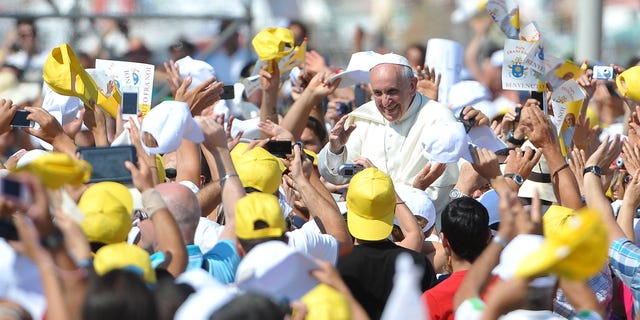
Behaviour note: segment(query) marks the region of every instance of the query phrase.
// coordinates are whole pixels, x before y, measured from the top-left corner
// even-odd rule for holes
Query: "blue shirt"
[[[633,311],[634,317],[640,310],[640,248],[626,238],[620,238],[615,240],[614,240],[609,248],[609,253],[610,265],[615,274],[630,290],[633,296]]]

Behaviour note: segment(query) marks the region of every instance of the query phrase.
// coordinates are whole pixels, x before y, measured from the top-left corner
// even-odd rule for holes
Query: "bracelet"
[[[561,171],[567,168],[569,168],[569,164],[567,163],[566,163],[553,172],[552,177],[553,178],[555,178],[558,174]]]
[[[230,178],[233,177],[238,177],[239,179],[239,175],[234,173],[235,174],[228,174],[219,179],[219,182],[221,187],[224,186],[225,181]]]
[[[89,267],[93,265],[93,258],[85,258],[87,259],[83,259],[76,262],[76,265],[80,268],[85,268]]]
[[[492,242],[499,244],[503,249],[508,245],[507,241],[501,237],[496,235],[492,238]]]

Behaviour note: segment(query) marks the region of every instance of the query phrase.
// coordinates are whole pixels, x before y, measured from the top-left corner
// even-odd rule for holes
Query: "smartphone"
[[[285,140],[269,140],[265,146],[265,149],[272,154],[277,157],[284,158],[289,154],[292,154],[292,146],[291,141]]]
[[[337,109],[338,116],[341,116],[350,113],[352,110],[352,105],[351,101],[347,101],[349,102],[337,102],[338,110]]]
[[[220,97],[221,99],[226,100],[230,100],[235,98],[235,90],[233,85],[225,85],[227,86],[223,86],[223,92]]]
[[[464,114],[463,116],[464,107],[460,112],[458,119],[464,125],[465,131],[466,133],[470,133],[469,132],[474,125],[475,124],[475,120],[476,119],[472,118],[468,120],[464,120]]]
[[[122,119],[126,121],[132,116],[136,116],[139,110],[138,107],[138,88],[134,86],[127,86],[122,88],[122,95],[121,93],[122,99],[121,103],[122,109]]]
[[[31,193],[28,187],[23,183],[19,181],[15,180],[10,177],[4,177],[0,179],[0,195],[5,198],[11,201],[19,203],[25,206],[29,206],[31,203]]]
[[[19,240],[17,230],[13,221],[13,220],[5,218],[0,218],[0,238],[4,238],[6,240],[11,240],[15,241]]]
[[[289,77],[292,84],[300,93],[302,90],[302,89],[298,81],[298,78],[300,74],[300,70],[301,71],[299,67],[294,67],[289,74]]]
[[[34,122],[27,119],[27,118],[30,113],[30,112],[23,110],[17,110],[15,114],[10,123],[11,127],[32,127],[34,126]]]
[[[539,105],[541,109],[542,109],[545,102],[544,99],[544,92],[532,91],[530,93],[530,98],[535,99],[540,103]]]
[[[123,165],[127,160],[137,165],[137,156],[135,146],[127,146],[105,147],[81,147],[76,150],[80,154],[80,158],[90,163],[92,167],[92,173],[89,182],[112,181],[122,183],[128,183],[132,182],[131,172]]]
[[[339,174],[346,177],[351,177],[363,170],[364,170],[364,166],[357,164],[342,164],[338,169]]]
[[[520,122],[521,114],[522,107],[516,107],[515,110],[515,120],[513,121],[517,122]]]

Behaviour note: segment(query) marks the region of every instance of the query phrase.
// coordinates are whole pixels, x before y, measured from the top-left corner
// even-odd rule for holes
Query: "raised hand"
[[[541,156],[542,156],[542,152],[537,152],[530,147],[526,147],[524,151],[519,148],[514,149],[509,151],[509,154],[506,160],[506,163],[504,171],[506,173],[516,173],[523,177],[526,180],[530,174],[533,168],[538,162]]]
[[[425,63],[424,67],[416,66],[416,69],[418,77],[417,90],[422,94],[434,100],[438,101],[438,92],[441,79],[441,73],[436,75],[435,68],[430,68]]]
[[[5,133],[11,130],[10,124],[15,114],[18,109],[18,107],[13,104],[12,100],[6,99],[0,99],[0,135]]]
[[[193,89],[188,89],[192,82],[192,78],[188,75],[178,88],[174,97],[176,101],[180,101],[188,103],[190,107],[193,116],[200,115],[204,109],[211,106],[215,103],[220,100],[220,96],[223,92],[223,83],[217,81],[215,77],[213,77],[203,82]]]
[[[342,149],[345,145],[348,140],[350,135],[356,127],[355,125],[350,125],[346,130],[344,127],[346,121],[349,115],[345,115],[336,123],[330,132],[329,135],[330,151],[335,154],[341,153]]]
[[[443,163],[433,162],[428,162],[421,170],[415,178],[413,182],[413,187],[421,190],[425,190],[427,188],[445,172],[447,165]]]

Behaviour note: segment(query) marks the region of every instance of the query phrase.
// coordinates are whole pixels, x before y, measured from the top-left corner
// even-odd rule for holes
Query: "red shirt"
[[[458,289],[468,270],[463,270],[452,273],[449,277],[434,287],[424,292],[422,298],[423,302],[427,305],[431,319],[447,319],[454,320],[453,299]]]

